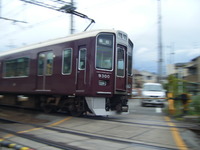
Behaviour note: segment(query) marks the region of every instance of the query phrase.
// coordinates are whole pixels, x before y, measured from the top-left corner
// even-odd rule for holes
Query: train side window
[[[53,64],[54,54],[51,52],[47,54],[46,59],[46,75],[52,75],[53,73]]]
[[[40,53],[38,59],[38,74],[39,76],[43,76],[45,75],[49,76],[53,74],[53,66],[54,54],[51,52],[42,52],[44,53]]]
[[[80,49],[79,52],[79,70],[85,70],[86,66],[86,49],[84,48],[82,49]]]
[[[28,76],[29,63],[29,59],[27,58],[20,58],[18,59],[17,60],[17,76]]]
[[[38,75],[44,75],[44,70],[45,58],[45,54],[41,53],[40,55],[39,53],[38,64]]]
[[[4,77],[11,77],[9,78],[16,77],[27,77],[29,74],[29,58],[23,57],[25,58],[20,58],[16,59],[8,60],[4,62],[4,67],[3,71]]]
[[[63,51],[62,69],[62,73],[66,75],[66,74],[70,74],[72,70],[72,49],[70,48]]]
[[[133,59],[132,61],[133,57],[133,48],[134,46],[131,40],[129,38],[128,45],[128,75],[131,76],[132,76],[133,73],[132,68],[132,63]]]
[[[125,57],[125,53],[123,48],[118,47],[117,52],[117,76],[119,76],[123,77],[125,72],[125,61],[124,63]]]

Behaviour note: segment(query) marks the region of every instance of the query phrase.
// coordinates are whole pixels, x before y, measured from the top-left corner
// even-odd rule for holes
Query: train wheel
[[[77,106],[73,103],[72,103],[68,106],[68,110],[71,116],[73,116],[77,117],[82,115],[83,113],[83,111],[79,111],[81,110],[77,108],[79,107]]]
[[[54,106],[48,104],[44,104],[42,107],[42,110],[46,113],[50,113],[54,111]]]
[[[71,110],[70,115],[73,116],[78,117],[82,115],[83,113],[84,112],[72,111]]]

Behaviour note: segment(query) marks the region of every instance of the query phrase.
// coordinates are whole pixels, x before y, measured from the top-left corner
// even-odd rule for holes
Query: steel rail
[[[67,128],[62,129],[58,128],[45,126],[29,123],[25,123],[12,120],[4,119],[3,120],[12,122],[21,124],[30,125],[38,128],[42,128],[54,131],[61,133],[71,134],[79,136],[87,137],[92,139],[96,139],[108,141],[125,144],[127,144],[144,147],[147,148],[152,148],[160,150],[179,150],[176,148],[172,148],[157,144],[153,143],[149,143],[127,139],[121,139],[117,137],[106,137],[102,135],[96,135],[89,133],[78,131]],[[5,129],[1,129],[0,127],[0,131],[2,131],[22,137],[35,141],[41,143],[41,142],[48,145],[64,149],[65,146],[69,146],[67,145],[63,145],[59,144],[56,142],[41,138],[37,137],[34,136],[36,135],[27,134],[23,133],[19,133]],[[69,149],[77,149],[77,147],[74,147],[70,146]],[[79,147],[78,149],[80,149]]]
[[[148,126],[163,127],[170,128],[173,126],[159,124],[155,124],[151,123],[153,124],[145,123],[132,122],[128,121],[119,121],[108,118],[104,119],[106,118],[99,118],[94,116],[90,117],[89,118],[88,116],[84,118],[95,120],[93,119],[98,120],[102,120],[107,121],[111,122],[110,121],[119,123],[128,124],[130,125],[131,124],[141,125]],[[189,129],[189,130],[193,128],[197,129],[195,128],[199,125],[194,124],[196,125],[192,124],[193,126],[188,125],[190,126],[179,126],[179,125],[174,127],[177,127],[175,128]],[[162,123],[166,123],[166,121],[162,121],[164,122],[160,122]],[[178,124],[179,123],[173,122],[174,123]]]
[[[40,143],[54,147],[66,150],[86,150],[79,147],[71,146],[67,144],[62,144],[58,142],[54,142],[54,141],[38,137],[34,136],[34,135],[22,133],[18,133],[14,131],[9,130],[0,128],[0,131],[7,133],[12,134],[16,136],[31,140],[36,142]]]

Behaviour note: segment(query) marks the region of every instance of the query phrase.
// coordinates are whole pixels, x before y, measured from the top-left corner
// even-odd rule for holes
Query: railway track
[[[33,136],[35,135],[27,134],[19,133],[9,130],[0,128],[0,131],[7,133],[12,134],[16,136],[31,140],[32,141],[33,141],[43,144],[57,148],[67,150],[85,150],[79,147],[71,146],[67,144],[63,144],[59,142],[55,142],[51,140],[46,139],[38,137]]]
[[[151,126],[152,127],[160,127],[169,128],[173,126],[165,125],[164,124],[168,121],[161,121],[149,120],[147,121],[152,121],[157,123],[144,123],[144,120],[138,120],[137,118],[137,122],[131,121],[125,121],[117,120],[112,118],[98,117],[92,116],[94,117],[89,116],[85,116],[82,118],[85,118],[93,120],[101,120],[106,121],[119,123],[123,124],[134,125]],[[183,123],[180,122],[170,121],[176,124],[176,128],[185,129],[194,130],[200,132],[200,124],[188,123],[184,123],[184,126]]]
[[[35,128],[40,128],[48,130],[53,131],[60,133],[78,136],[85,137],[91,139],[95,139],[110,142],[118,143],[123,144],[127,144],[133,146],[131,147],[138,146],[143,147],[151,149],[166,150],[178,150],[178,148],[173,148],[167,147],[157,144],[153,143],[149,143],[138,141],[137,141],[130,139],[121,139],[117,137],[111,137],[100,135],[74,130],[67,128],[51,127],[35,124],[31,124],[12,120],[2,119],[0,119],[6,122],[10,122],[20,124],[27,125],[31,126]],[[0,131],[7,133],[12,134],[16,136],[24,138],[40,143],[55,147],[61,149],[72,150],[81,149],[81,147],[70,146],[70,145],[66,143],[56,142],[48,139],[48,137],[44,139],[45,138],[37,137],[36,135],[28,133],[21,133],[14,131],[6,129],[0,128]]]
[[[168,128],[172,127],[168,125],[163,125],[167,122],[166,121],[154,120],[150,119],[146,120],[145,118],[145,120],[137,119],[134,118],[134,121],[127,121],[118,120],[116,120],[120,118],[113,118],[111,117],[109,118],[110,117],[95,116],[86,115],[81,117],[82,118],[84,118],[94,120],[100,120],[112,122],[121,123],[121,124],[138,125],[148,126],[155,127],[163,127]],[[200,134],[200,124],[188,123],[184,123],[175,121],[171,121],[171,122],[176,124],[176,128],[188,129],[196,132],[199,134]],[[66,115],[66,113],[61,112],[57,112],[55,113],[53,114],[55,115],[67,116]],[[151,121],[156,123],[143,123],[146,121]],[[31,110],[27,110],[26,109],[24,110],[29,111]],[[138,121],[136,122],[135,122],[136,120]],[[18,122],[21,123],[23,122]],[[7,106],[6,108],[8,108]],[[15,111],[15,108],[14,109]],[[124,117],[123,118],[124,120]]]
[[[85,130],[81,129],[82,125],[84,125],[85,124],[80,124],[76,127],[72,129],[71,126],[67,127],[61,125],[52,127],[50,126],[39,125],[37,124],[42,122],[36,122],[30,121],[31,123],[25,119],[26,121],[19,119],[17,119],[21,121],[18,121],[10,119],[5,119],[5,116],[4,118],[4,122],[7,123],[12,123],[30,126],[33,128],[39,128],[55,132],[54,136],[56,136],[61,133],[66,135],[64,137],[77,136],[85,138],[87,138],[89,142],[90,140],[105,141],[109,142],[113,144],[117,144],[119,143],[121,144],[130,146],[134,148],[135,147],[144,147],[148,149],[179,149],[175,147],[163,144],[163,145],[157,142],[154,142],[142,140],[137,140],[137,138],[127,138],[123,138],[123,136],[119,136],[110,134],[106,134],[99,132],[94,132],[89,130]],[[82,116],[84,117],[75,118],[73,119],[80,121],[81,123],[81,120],[87,123],[87,122],[100,121],[99,123],[108,124],[113,124],[116,128],[116,125],[121,126],[132,126],[132,128],[138,127],[145,128],[148,130],[158,130],[156,129],[165,130],[170,128],[173,126],[166,125],[166,121],[162,120],[156,120],[156,118],[149,118],[146,120],[140,120],[140,118],[135,119],[137,120],[133,120],[129,118],[113,117],[106,117],[86,116]],[[71,147],[70,142],[57,142],[51,139],[45,138],[36,134],[31,132],[27,133],[20,133],[11,130],[11,132],[15,132],[13,133],[9,133],[9,130],[7,131],[0,129],[1,132],[3,132],[15,135],[20,137],[25,136],[24,138],[28,139],[29,135],[31,141],[35,141],[39,143],[44,143],[44,144],[49,146],[53,146],[59,149],[79,149],[82,147],[76,147],[75,143],[75,147]],[[180,128],[181,130],[188,129],[192,130],[192,128],[196,129],[195,133],[198,128],[195,128],[196,127],[189,124],[183,125],[176,122],[173,122],[176,124],[175,128]],[[58,116],[62,118],[66,117],[66,114],[62,113],[55,113],[50,115],[53,117]],[[21,112],[21,114],[25,114],[30,113],[25,110]],[[38,114],[44,114],[40,112],[35,113]],[[35,116],[34,113],[33,116]],[[147,122],[150,121],[150,123]]]

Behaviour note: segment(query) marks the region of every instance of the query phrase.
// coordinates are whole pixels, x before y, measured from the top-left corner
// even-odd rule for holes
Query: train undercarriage
[[[13,106],[22,108],[35,109],[42,110],[46,113],[57,112],[64,112],[68,113],[73,116],[79,116],[83,114],[87,114],[89,113],[91,114],[104,116],[118,114],[124,113],[128,113],[128,107],[127,103],[128,101],[126,97],[127,96],[123,96],[119,95],[111,98],[99,97],[85,97],[69,96],[47,95],[31,95],[1,94],[0,97],[0,105]]]

